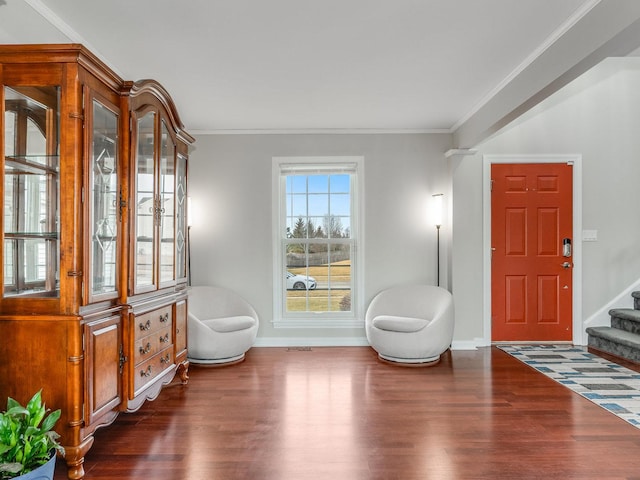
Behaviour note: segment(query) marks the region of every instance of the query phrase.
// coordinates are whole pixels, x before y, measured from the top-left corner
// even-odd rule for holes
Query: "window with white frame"
[[[362,243],[359,211],[363,162],[361,157],[304,157],[300,158],[274,157],[274,217],[274,273],[274,326],[309,327],[350,327],[362,325],[362,264],[360,260]]]

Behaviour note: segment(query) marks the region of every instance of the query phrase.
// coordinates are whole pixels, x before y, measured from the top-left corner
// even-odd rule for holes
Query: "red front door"
[[[564,244],[573,243],[572,232],[572,166],[565,164],[492,164],[492,176],[491,235],[492,249],[492,341],[572,341],[572,252]]]

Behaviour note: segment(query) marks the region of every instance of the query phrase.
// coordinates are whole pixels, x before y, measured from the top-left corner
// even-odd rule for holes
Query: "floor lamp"
[[[440,286],[440,228],[442,224],[443,210],[443,194],[439,193],[432,196],[434,200],[433,212],[434,216],[434,223],[436,227],[437,233],[437,286]]]
[[[187,273],[188,277],[187,278],[187,285],[191,286],[192,282],[191,281],[191,247],[190,232],[192,224],[192,204],[191,197],[187,197]]]
[[[187,269],[188,277],[187,286],[191,286],[192,282],[191,281],[191,255],[190,236],[190,232],[191,226],[187,226]]]

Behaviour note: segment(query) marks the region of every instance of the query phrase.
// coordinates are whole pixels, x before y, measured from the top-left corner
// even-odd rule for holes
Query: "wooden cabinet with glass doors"
[[[0,399],[10,396],[23,403],[40,389],[48,408],[63,410],[56,428],[65,447],[69,478],[83,478],[83,459],[92,444],[95,430],[114,421],[119,412],[137,410],[145,400],[157,398],[161,388],[178,374],[183,382],[187,382],[186,337],[186,176],[188,145],[194,140],[184,132],[171,98],[156,82],[148,81],[136,84],[122,80],[81,45],[0,45],[0,131],[2,211],[2,294],[0,298]],[[152,115],[138,124],[138,99],[143,99]]]
[[[162,385],[173,377],[175,365],[182,380],[186,383],[188,366],[186,343],[187,225],[187,168],[188,146],[194,141],[182,128],[171,98],[161,85],[150,79],[132,85],[129,95],[129,104],[131,111],[131,147],[130,189],[131,207],[129,214],[130,235],[129,246],[130,256],[128,302],[130,308],[129,321],[133,328],[126,340],[138,356],[127,366],[128,389],[127,410],[136,410],[146,398],[154,398]],[[176,296],[169,296],[161,292],[176,291]]]

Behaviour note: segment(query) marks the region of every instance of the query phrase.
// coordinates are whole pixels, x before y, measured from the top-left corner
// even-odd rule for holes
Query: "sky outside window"
[[[300,218],[307,224],[310,220],[315,227],[324,227],[328,216],[338,219],[342,228],[341,236],[349,236],[350,228],[350,212],[351,208],[350,189],[350,174],[323,174],[321,175],[291,175],[286,177],[286,190],[287,230],[292,232]]]

